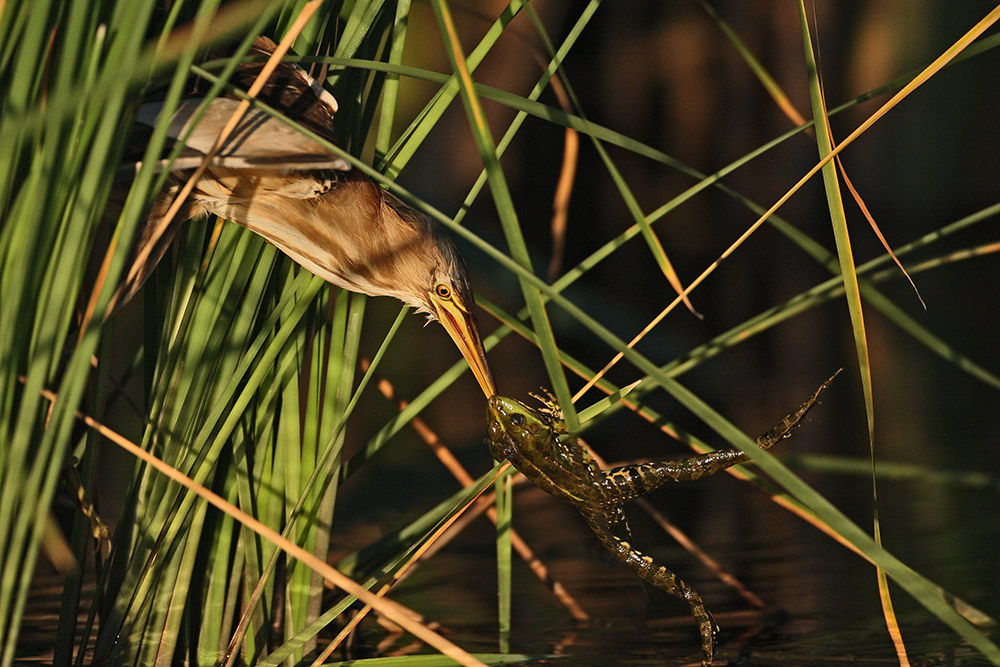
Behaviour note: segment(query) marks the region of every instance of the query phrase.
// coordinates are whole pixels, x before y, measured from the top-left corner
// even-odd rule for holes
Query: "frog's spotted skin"
[[[568,434],[553,399],[548,400],[546,408],[535,410],[514,399],[494,395],[489,401],[489,438],[487,443],[494,460],[508,459],[515,469],[545,491],[574,505],[604,546],[646,581],[667,593],[687,602],[699,627],[702,643],[702,663],[706,666],[712,662],[717,627],[698,593],[660,563],[638,551],[626,538],[628,531],[622,505],[668,482],[696,480],[749,460],[746,454],[734,449],[722,450],[677,461],[635,464],[606,470],[600,469],[587,450]],[[831,381],[832,376],[804,403],[756,441],[757,446],[767,449],[786,437],[797,427]]]

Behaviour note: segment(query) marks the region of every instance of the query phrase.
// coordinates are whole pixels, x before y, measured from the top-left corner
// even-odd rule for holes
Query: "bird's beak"
[[[496,391],[476,321],[473,315],[460,306],[453,300],[444,301],[431,297],[439,321],[454,341],[463,356],[467,361],[475,377],[487,398],[494,396]]]

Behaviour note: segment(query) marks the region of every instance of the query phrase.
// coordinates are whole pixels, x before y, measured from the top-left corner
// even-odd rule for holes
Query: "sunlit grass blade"
[[[383,160],[386,175],[390,178],[395,178],[406,165],[459,93],[460,84],[457,73],[439,79],[442,87],[402,134],[394,146],[387,151]],[[474,71],[491,50],[506,28],[527,3],[522,0],[511,0],[486,32],[478,45],[470,52],[465,61],[470,72]]]
[[[503,474],[499,466],[484,474],[471,485],[460,490],[409,524],[385,536],[361,551],[349,555],[337,562],[335,566],[337,570],[357,579],[364,578],[363,587],[368,590],[390,581],[412,562],[413,557],[425,549],[429,539],[437,535],[453,521],[487,488],[496,481],[498,474]],[[320,616],[315,622],[277,649],[261,663],[262,667],[278,665],[307,641],[315,636],[355,602],[355,597],[347,596]],[[384,586],[379,594],[385,594]]]
[[[642,380],[639,380],[627,386],[615,391],[604,398],[597,401],[579,412],[581,425],[601,414],[623,399],[641,384]],[[600,372],[591,379],[599,378]]]
[[[787,117],[797,126],[804,126],[807,122],[791,102],[786,93],[728,24],[721,19],[707,0],[700,0],[700,4],[716,23],[778,106]],[[846,186],[886,251],[890,255],[907,278],[923,305],[923,301],[911,278],[901,263],[894,255],[891,247],[883,235],[860,195],[853,185],[839,156],[836,161]]]
[[[838,254],[839,264],[854,336],[856,352],[866,410],[870,451],[872,462],[873,533],[875,544],[881,547],[877,487],[874,465],[875,453],[875,435],[874,404],[869,353],[860,290],[835,162],[827,161],[822,170],[823,181]],[[822,81],[814,54],[804,3],[800,0],[798,5],[813,116],[820,158],[824,159],[833,151],[833,141],[824,96]],[[884,618],[901,667],[908,667],[909,661],[894,611],[885,571],[879,566],[876,571]]]
[[[512,547],[542,583],[548,587],[577,622],[585,623],[589,621],[589,615],[567,590],[564,585],[553,577],[550,571],[521,536],[511,526],[510,533]],[[476,482],[431,426],[423,419],[418,416],[413,419],[411,423],[413,430],[433,452],[440,462],[463,487],[471,486]],[[384,378],[380,378],[377,386],[385,398],[397,404],[400,409],[404,409],[408,403],[397,395],[391,382]],[[485,508],[484,512],[494,525],[500,524],[497,508],[493,505]]]
[[[497,538],[496,542],[497,562],[498,624],[498,638],[500,653],[508,653],[510,649],[512,598],[512,543],[511,545],[513,491],[510,477],[499,478],[495,483]]]
[[[933,614],[953,628],[956,632],[994,662],[1000,660],[1000,650],[962,616],[958,610],[970,611],[966,604],[952,605],[950,595],[912,570],[883,549],[823,497],[794,475],[771,454],[753,446],[743,449],[752,439],[741,433],[719,415],[712,417],[710,408],[684,389],[674,394],[690,408],[696,411],[731,444],[746,452],[763,470],[786,490],[785,494],[774,491],[776,502],[790,508],[797,508],[803,517],[875,564],[880,565],[905,589]],[[665,430],[670,430],[670,423],[660,415],[646,409],[641,411],[645,417]],[[533,339],[534,333],[514,321],[509,319],[506,323],[526,338]],[[684,440],[696,445],[696,451],[703,452],[712,450],[689,434],[684,434]],[[579,367],[578,373],[588,378],[593,371]],[[737,465],[729,472],[740,475],[742,467]],[[971,618],[982,619],[982,614],[974,609]],[[610,385],[605,379],[598,386]],[[574,368],[574,363],[568,359],[568,365]],[[625,399],[617,404],[626,403],[631,399]],[[607,391],[615,391],[612,385]]]
[[[817,306],[844,295],[843,279],[837,273],[834,277],[801,292],[797,295],[758,314],[722,333],[662,366],[661,370],[674,376],[682,374],[774,327]],[[933,352],[970,375],[994,388],[1000,388],[1000,378],[988,369],[965,356],[930,331],[877,290],[875,285],[900,276],[897,271],[889,270],[875,273],[876,269],[890,261],[888,256],[882,255],[858,267],[857,271],[864,300]],[[1000,213],[1000,205],[995,205],[955,223],[934,231],[926,237],[899,250],[900,255],[923,246],[925,242],[947,236],[975,221],[981,221]],[[609,416],[623,406],[616,400],[610,400],[616,392],[582,411],[588,418],[580,420],[582,424],[592,419]],[[633,399],[638,399],[650,392],[655,385],[642,378],[627,388]],[[491,305],[490,312],[509,323],[511,319]],[[931,260],[925,265],[929,268],[941,266],[940,262]],[[963,252],[958,255],[965,258],[972,257],[976,254]],[[827,263],[820,255],[816,260]],[[919,264],[913,270],[921,269]]]
[[[649,219],[643,212],[633,193],[603,145],[598,139],[591,137],[592,143],[609,173],[627,209],[638,226],[652,254],[671,287],[680,295],[689,311],[698,316],[698,314],[690,300],[684,293],[683,286],[659,239],[653,230]],[[557,65],[560,61],[553,45],[537,13],[530,7],[526,10],[537,33],[545,45],[552,62]],[[622,357],[618,354],[600,371],[575,393],[572,400],[576,401]],[[579,109],[580,105],[572,86],[568,80],[562,83],[570,104]],[[650,331],[653,325],[649,325],[631,340],[628,345],[634,346]],[[586,117],[580,112],[581,119]]]
[[[460,89],[472,132],[488,177],[490,188],[511,254],[516,262],[530,272],[531,262],[504,174],[497,159],[495,145],[472,81],[451,15],[446,3],[436,0],[432,5],[442,33],[446,51],[458,77]],[[571,405],[571,394],[559,362],[553,333],[539,293],[531,286],[522,281],[522,292],[532,316],[533,323],[540,336],[542,356],[553,390],[564,407],[567,424],[572,428],[578,423]]]
[[[98,343],[96,335],[85,336],[76,346],[63,347],[72,328],[75,299],[85,279],[86,256],[107,195],[109,166],[114,164],[120,147],[126,102],[121,83],[131,81],[123,63],[136,61],[149,8],[136,3],[113,17],[133,26],[126,32],[114,32],[120,24],[112,22],[112,38],[105,40],[107,26],[97,29],[97,7],[74,6],[72,26],[65,28],[66,48],[57,53],[48,48],[54,13],[45,2],[33,6],[9,45],[15,48],[4,64],[3,114],[0,123],[5,149],[0,164],[3,184],[0,196],[0,281],[5,297],[0,307],[2,389],[0,393],[0,511],[10,519],[0,533],[0,557],[4,574],[0,590],[0,664],[11,665],[29,585],[59,473],[71,443],[72,412],[86,391],[91,357]],[[86,94],[73,97],[72,115],[50,116],[42,111],[46,103],[68,108],[67,91],[49,87],[67,77],[92,85]],[[68,400],[50,410],[42,410],[39,391],[50,384],[58,384]],[[40,133],[24,128],[18,118],[33,117]],[[3,9],[5,20],[27,6],[13,4]]]
[[[96,430],[113,442],[168,477],[172,481],[180,484],[211,504],[237,519],[241,523],[271,542],[280,545],[285,552],[309,565],[331,583],[377,609],[395,622],[441,651],[466,665],[476,665],[481,664],[466,653],[415,621],[395,603],[378,599],[363,588],[307,551],[283,538],[276,532],[206,488],[200,485],[110,429],[89,417],[79,415],[88,426]],[[492,482],[492,477],[486,481]]]
[[[652,228],[648,218],[643,212],[638,202],[622,175],[605,148],[596,138],[592,142],[610,175],[621,197],[633,219],[638,226],[650,252],[670,285],[681,298],[684,304],[692,314],[699,315],[688,296],[686,295],[681,281],[658,237]],[[567,85],[571,96],[575,97],[571,88]]]
[[[795,126],[800,126],[806,124],[806,119],[802,116],[777,82],[770,74],[766,68],[743,41],[732,27],[718,15],[713,6],[706,0],[699,0],[699,3],[725,36],[730,42],[776,104]]]
[[[888,241],[883,234],[860,194],[854,186],[847,173],[840,156],[838,156],[836,162],[844,180],[844,183],[884,249],[909,282],[922,307],[926,310],[926,305],[909,272],[905,268],[892,249]]]
[[[258,1],[227,8],[194,40],[187,21],[212,5],[173,4],[168,13],[149,15],[150,3],[120,3],[105,33],[97,30],[111,10],[81,3],[56,11],[44,2],[36,12],[13,0],[0,10],[0,79],[4,80],[0,167],[0,367],[0,513],[10,517],[28,496],[47,514],[58,472],[74,445],[85,487],[94,486],[94,459],[103,443],[97,435],[81,438],[75,409],[94,416],[93,427],[123,404],[112,359],[117,348],[142,340],[126,364],[142,391],[130,400],[142,444],[209,489],[324,562],[339,485],[469,368],[460,361],[424,388],[404,411],[354,434],[365,447],[341,466],[345,428],[363,396],[374,368],[356,374],[358,346],[381,342],[375,365],[386,348],[407,344],[393,339],[405,309],[386,332],[364,326],[365,298],[341,295],[281,257],[273,247],[230,223],[189,222],[145,293],[143,309],[103,323],[101,315],[160,174],[141,170],[111,251],[102,256],[94,232],[141,87],[172,79],[166,63],[180,59],[167,100],[179,97],[196,49],[233,25],[230,11],[264,8]],[[550,43],[534,10],[511,1],[466,60],[470,71],[494,48],[518,14],[526,9],[551,56],[530,94],[521,95],[473,83],[470,74],[440,74],[401,66],[403,40],[419,25],[408,16],[409,4],[376,1],[324,6],[295,49],[321,56],[334,43],[337,57],[318,59],[350,70],[333,75],[351,153],[374,135],[377,158],[402,169],[459,93],[472,112],[482,97],[518,112],[496,147],[484,126],[473,129],[488,166],[453,219],[408,196],[487,256],[484,273],[521,282],[529,308],[510,314],[482,301],[504,324],[485,340],[488,350],[513,331],[541,349],[554,385],[567,384],[561,365],[585,380],[595,373],[556,344],[568,324],[629,361],[642,379],[622,389],[603,378],[595,386],[608,395],[577,415],[581,432],[630,407],[671,435],[689,439],[680,426],[648,407],[663,399],[661,386],[737,447],[751,442],[725,417],[676,380],[681,374],[787,319],[845,294],[840,264],[818,243],[776,216],[767,221],[837,276],[667,361],[628,350],[603,311],[564,290],[606,258],[622,258],[624,246],[685,201],[713,186],[760,214],[765,210],[719,180],[804,130],[796,128],[712,175],[698,173],[660,150],[570,112],[537,102],[541,93],[595,14],[599,1],[572,8],[557,48]],[[111,561],[103,566],[94,624],[101,622],[101,650],[114,662],[220,664],[229,647],[231,659],[255,664],[311,661],[312,640],[349,608],[350,598],[323,602],[322,578],[307,567],[287,561],[270,542],[138,462],[128,480]],[[629,229],[597,249],[551,286],[516,251],[504,252],[486,231],[457,229],[484,185],[490,185],[507,232],[522,232],[496,161],[529,115],[586,133],[596,140],[690,175],[693,187],[645,215],[610,159],[608,183],[634,213]],[[785,507],[794,508],[835,539],[871,559],[991,660],[998,661],[996,648],[949,613],[947,595],[887,553],[787,470],[763,456],[760,466],[789,491],[760,482]],[[22,524],[1,529],[0,663],[8,664],[33,562],[40,512],[31,511]],[[872,272],[888,258],[853,268],[861,301],[881,311],[929,350],[994,388],[1000,380],[875,289],[891,274]],[[365,555],[384,583],[459,500],[455,496]],[[440,90],[393,147],[391,133],[397,110],[396,81],[405,76],[433,82]],[[303,5],[297,1],[267,6],[282,18],[260,19],[252,31],[277,36]],[[930,236],[915,243],[938,253],[919,268],[992,251],[990,243],[957,252],[935,249]],[[58,655],[64,664],[73,653],[75,611],[65,611]],[[91,253],[108,258],[106,277],[89,292],[86,265]],[[95,316],[79,335],[77,305],[90,300]],[[997,46],[998,38],[986,38],[953,60]],[[146,155],[160,158],[163,132],[155,132]],[[449,661],[444,656],[402,658],[401,665]],[[37,397],[50,386],[61,394],[55,408]],[[281,605],[283,626],[271,626],[275,605]],[[462,50],[450,39],[450,54],[459,66]],[[511,565],[501,538],[500,568]],[[82,562],[90,548],[74,538]],[[129,315],[140,321],[141,331],[125,326]],[[558,313],[552,324],[530,317]],[[734,473],[763,481],[751,468]],[[901,89],[902,78],[878,90]],[[89,657],[87,638],[77,664]],[[355,159],[359,173],[377,176]],[[518,604],[503,584],[497,592]],[[264,656],[282,638],[277,654]],[[48,23],[59,14],[59,30]]]

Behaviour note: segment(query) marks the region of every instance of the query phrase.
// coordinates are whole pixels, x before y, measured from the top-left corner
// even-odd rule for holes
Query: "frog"
[[[750,460],[748,455],[738,449],[722,449],[679,460],[646,462],[601,469],[589,452],[568,430],[554,398],[537,396],[544,406],[536,409],[510,397],[495,395],[488,400],[489,423],[487,444],[492,457],[498,461],[506,460],[529,480],[551,495],[573,504],[602,545],[646,582],[668,594],[686,602],[699,629],[703,667],[709,667],[713,659],[719,627],[698,593],[664,565],[639,551],[632,543],[623,508],[624,504],[670,482],[698,480]],[[799,426],[837,374],[833,374],[814,394],[777,424],[755,440],[755,445],[767,450],[789,435]]]

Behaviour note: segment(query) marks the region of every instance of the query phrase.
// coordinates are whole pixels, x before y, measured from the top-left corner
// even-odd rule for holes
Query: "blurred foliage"
[[[324,590],[322,578],[228,515],[117,449],[78,418],[81,413],[113,428],[297,544],[376,590],[391,580],[469,497],[443,476],[405,428],[420,416],[487,486],[493,476],[482,440],[485,408],[443,332],[400,315],[397,302],[338,293],[244,229],[212,221],[189,224],[140,298],[105,321],[105,309],[161,176],[150,167],[163,150],[163,133],[154,134],[119,218],[104,215],[140,99],[155,87],[176,99],[205,45],[226,41],[240,50],[258,33],[281,37],[305,3],[7,1],[0,10],[0,516],[11,518],[0,531],[0,665],[14,663],[33,576],[46,570],[41,544],[58,543],[57,509],[77,568],[65,573],[53,661],[60,665],[100,659],[112,664],[220,664],[225,657],[252,664],[305,664],[350,617],[353,600]],[[336,130],[352,154],[392,176],[385,182],[452,228],[470,266],[498,387],[514,397],[550,385],[573,421],[572,395],[618,352],[625,356],[577,405],[587,418],[581,429],[609,461],[679,453],[662,430],[696,447],[745,445],[839,366],[849,369],[794,441],[795,450],[836,455],[841,466],[869,474],[866,415],[824,191],[812,181],[689,295],[698,318],[679,306],[632,351],[623,345],[677,296],[665,273],[687,286],[817,161],[816,136],[788,119],[746,63],[750,53],[802,116],[811,118],[802,31],[791,4],[774,2],[716,3],[714,16],[698,3],[425,3],[325,2],[294,44],[295,54],[324,56],[340,107]],[[995,329],[996,178],[1000,136],[993,127],[996,35],[987,33],[960,59],[934,77],[843,153],[844,166],[890,244],[911,272],[928,307],[925,312],[849,199],[844,207],[861,288],[871,366],[875,457],[926,471],[927,486],[940,468],[998,471],[996,374],[1000,360],[987,332]],[[835,143],[992,9],[987,3],[821,4],[811,26]],[[997,648],[945,606],[931,584],[874,544],[847,516],[867,525],[872,498],[845,495],[831,472],[808,472],[807,484],[772,456],[754,454],[780,502],[819,516],[996,664]],[[563,164],[567,125],[581,133],[561,271],[549,280],[552,199]],[[707,540],[741,539],[740,529],[703,520],[731,510],[724,492],[684,500],[678,513]],[[95,546],[88,516],[63,509],[59,486],[72,465],[100,516],[115,528],[110,542]],[[902,558],[963,558],[965,545],[955,542],[897,554]],[[375,390],[376,371],[411,402],[400,413]],[[743,523],[763,529],[779,511],[768,504],[740,511]],[[442,623],[466,613],[435,600],[425,600]],[[556,69],[572,106],[566,112],[548,82]],[[887,534],[907,498],[890,497]],[[920,521],[945,521],[953,508],[943,507]],[[85,578],[97,574],[96,592],[81,595]],[[644,378],[623,402],[615,390]],[[823,590],[822,573],[809,570],[811,585]],[[358,371],[362,357],[376,360],[371,371]],[[515,526],[532,523],[514,507]]]

